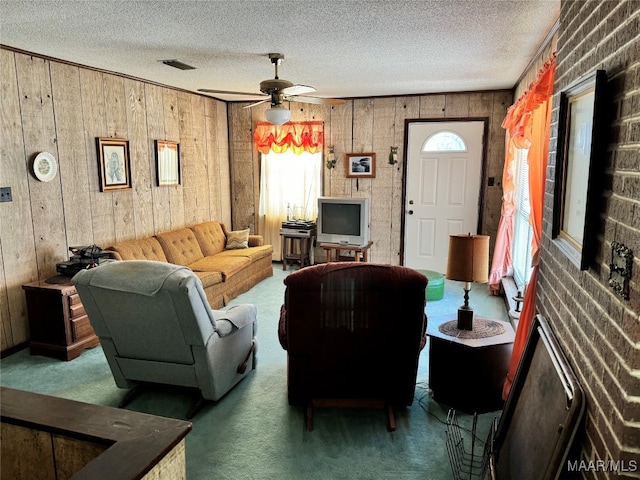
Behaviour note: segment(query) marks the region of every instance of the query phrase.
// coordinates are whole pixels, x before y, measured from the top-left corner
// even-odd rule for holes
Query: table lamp
[[[461,281],[465,282],[464,289],[464,303],[458,310],[457,326],[459,330],[473,330],[473,309],[469,304],[469,292],[471,288],[471,282],[482,283],[488,283],[489,236],[465,234],[450,235],[446,277],[451,280]]]

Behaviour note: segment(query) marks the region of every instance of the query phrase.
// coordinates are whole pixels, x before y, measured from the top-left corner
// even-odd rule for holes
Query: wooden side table
[[[75,287],[71,284],[70,277],[58,275],[44,281],[38,281],[22,286],[25,292],[30,330],[30,353],[34,355],[45,355],[69,361],[79,356],[84,349],[97,346],[99,341],[90,323]]]
[[[349,251],[353,251],[355,255],[355,261],[358,262],[362,261],[367,263],[368,259],[368,251],[374,242],[370,241],[366,245],[360,246],[326,243],[320,243],[320,247],[326,252],[327,263],[332,262],[332,250],[336,250],[336,261],[340,261],[341,257],[340,252]]]
[[[456,318],[454,314],[445,316],[429,317],[427,331],[430,340],[429,351],[429,385],[436,401],[466,413],[482,413],[499,410],[503,408],[502,392],[510,360],[515,333],[509,322],[499,322],[504,328],[504,333],[483,338],[474,338],[468,339],[455,337],[442,332],[440,326]],[[487,320],[475,315],[473,321]]]
[[[316,230],[312,230],[305,232],[280,232],[282,247],[281,254],[283,265],[283,270],[287,270],[287,261],[298,261],[302,269],[306,265],[313,265],[314,261],[313,246],[316,236]],[[294,246],[297,242],[298,247],[298,251],[294,254]]]

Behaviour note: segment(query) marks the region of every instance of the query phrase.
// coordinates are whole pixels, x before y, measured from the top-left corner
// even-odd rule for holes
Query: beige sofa
[[[231,299],[248,290],[263,279],[273,275],[272,264],[272,245],[263,245],[263,238],[259,235],[249,235],[245,232],[247,248],[238,248],[237,242],[228,242],[229,237],[243,237],[236,232],[229,232],[223,223],[211,221],[145,238],[121,242],[107,248],[116,260],[152,260],[166,262],[189,267],[201,280],[209,303],[213,309],[218,309],[227,304]],[[237,248],[226,248],[233,245]]]

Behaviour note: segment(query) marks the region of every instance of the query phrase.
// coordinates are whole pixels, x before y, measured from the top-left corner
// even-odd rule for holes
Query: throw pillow
[[[248,248],[249,229],[228,232],[226,245],[226,249],[239,249]]]

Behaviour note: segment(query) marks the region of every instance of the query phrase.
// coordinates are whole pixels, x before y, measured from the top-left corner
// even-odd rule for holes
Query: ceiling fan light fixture
[[[286,108],[282,105],[273,105],[265,111],[265,117],[268,122],[277,125],[281,125],[289,121],[291,114],[290,110]]]

